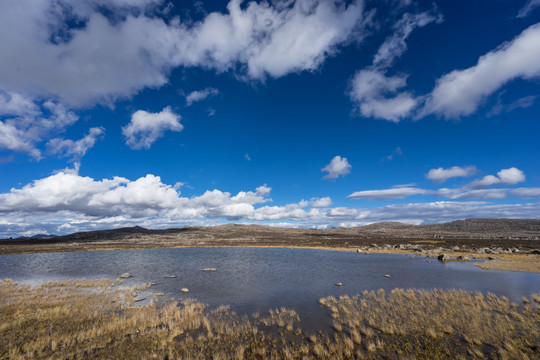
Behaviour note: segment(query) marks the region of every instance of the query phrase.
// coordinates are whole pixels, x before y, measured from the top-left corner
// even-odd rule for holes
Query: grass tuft
[[[504,297],[464,291],[428,291],[395,289],[390,292],[365,292],[361,295],[323,298],[318,302],[332,313],[333,334],[310,334],[300,328],[300,319],[295,311],[283,308],[250,317],[237,315],[226,306],[210,310],[203,304],[191,299],[179,302],[159,296],[141,306],[134,303],[133,291],[148,289],[147,285],[122,289],[121,282],[109,280],[54,282],[33,287],[6,280],[0,281],[0,359],[102,358],[217,359],[307,358],[336,359],[365,358],[435,359],[496,358],[540,358],[540,296],[536,295],[517,304]]]

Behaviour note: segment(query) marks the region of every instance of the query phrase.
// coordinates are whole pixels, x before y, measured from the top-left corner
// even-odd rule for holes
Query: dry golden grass
[[[474,264],[478,267],[489,270],[502,270],[522,272],[533,272],[540,273],[540,262],[526,261],[489,261],[491,262],[486,262]]]
[[[522,305],[511,303],[507,298],[462,291],[427,291],[395,289],[387,295],[382,289],[378,292],[367,292],[353,297],[343,296],[338,299],[331,297],[321,299],[320,303],[329,308],[335,321],[342,324],[344,333],[355,343],[362,343],[361,349],[367,358],[396,358],[441,359],[470,358],[529,359],[540,358],[540,297],[534,296],[532,301],[525,298]],[[348,346],[344,342],[340,346]]]
[[[148,289],[148,285],[121,289],[121,281],[73,281],[45,284],[34,287],[18,284],[10,280],[2,280],[0,284],[0,359],[128,358],[133,359],[310,359],[391,358],[407,359],[470,358],[531,359],[540,357],[540,296],[524,300],[523,305],[512,304],[508,299],[458,291],[413,291],[395,290],[388,294],[369,292],[354,297],[324,298],[319,302],[330,310],[333,320],[334,334],[308,333],[300,328],[300,319],[294,311],[283,308],[269,311],[267,315],[239,316],[225,306],[209,311],[204,305],[193,300],[178,302],[160,297],[143,306],[135,307],[133,292]]]

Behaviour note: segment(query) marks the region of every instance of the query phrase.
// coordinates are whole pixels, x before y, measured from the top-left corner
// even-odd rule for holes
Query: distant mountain
[[[421,226],[421,228],[431,231],[457,232],[470,233],[482,233],[486,232],[491,233],[499,233],[540,234],[540,220],[536,219],[492,219],[473,218],[470,219],[454,221],[440,224],[426,225]]]
[[[452,238],[506,238],[510,239],[515,237],[535,239],[540,238],[540,219],[466,219],[439,224],[423,225],[413,225],[397,222],[382,222],[354,228],[336,228],[321,230],[298,228],[281,228],[257,225],[250,225],[228,224],[210,227],[187,227],[158,230],[147,229],[139,226],[114,229],[72,233],[68,235],[58,236],[42,234],[14,239],[3,239],[3,243],[25,243],[29,244],[60,243],[80,243],[121,241],[125,240],[134,241],[143,241],[150,244],[154,241],[168,241],[183,240],[197,242],[225,240],[254,242],[264,239],[301,239],[306,236],[313,239],[323,237],[345,238],[351,236],[366,238],[432,238],[442,236]]]
[[[56,237],[59,235],[49,234],[37,234],[29,237],[25,236],[19,237],[16,239],[51,239]]]
[[[374,223],[369,225],[362,226],[361,229],[366,230],[372,230],[391,229],[397,230],[402,229],[406,229],[415,228],[416,226],[417,225],[413,225],[399,222],[382,222],[378,223]]]

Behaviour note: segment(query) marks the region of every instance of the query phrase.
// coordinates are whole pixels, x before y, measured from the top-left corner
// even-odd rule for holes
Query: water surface
[[[367,290],[402,288],[429,289],[463,289],[471,291],[491,292],[519,302],[522,296],[540,293],[540,274],[483,270],[476,267],[470,262],[458,262],[443,263],[431,258],[398,254],[360,254],[353,252],[305,249],[265,248],[178,248],[174,249],[153,249],[0,255],[0,278],[10,278],[19,282],[36,283],[53,280],[115,278],[128,271],[133,277],[125,281],[126,285],[155,282],[152,291],[163,292],[173,298],[194,298],[213,307],[228,303],[235,312],[251,314],[257,311],[264,313],[269,309],[283,306],[297,310],[304,324],[317,321],[323,315],[317,299],[327,296],[354,295]],[[203,268],[217,268],[216,272],[204,272]],[[181,293],[180,289],[186,287],[191,291],[187,294]],[[343,283],[341,287],[335,286],[339,282]],[[385,274],[392,276],[386,279]]]

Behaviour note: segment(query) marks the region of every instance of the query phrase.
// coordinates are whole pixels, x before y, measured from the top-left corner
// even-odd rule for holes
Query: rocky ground
[[[188,227],[160,230],[151,230],[137,227],[77,233],[46,239],[0,239],[0,254],[57,251],[151,248],[172,247],[251,246],[333,248],[367,251],[388,252],[410,252],[436,255],[445,252],[473,253],[487,256],[505,254],[540,254],[540,220],[528,219],[469,219],[440,224],[428,225],[411,225],[394,222],[379,223],[355,228],[338,228],[322,230],[279,228],[254,225],[237,225],[233,224],[211,227]]]

